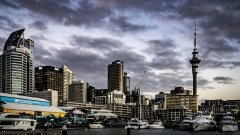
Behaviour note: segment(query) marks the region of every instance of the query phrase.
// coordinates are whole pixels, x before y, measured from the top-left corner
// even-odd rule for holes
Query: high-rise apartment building
[[[86,103],[87,101],[87,93],[88,83],[86,83],[83,81],[74,81],[73,83],[69,85],[68,92],[68,102]]]
[[[63,97],[62,101],[65,102],[69,101],[68,100],[68,86],[70,83],[71,85],[74,80],[75,80],[75,76],[72,72],[72,71],[67,68],[68,67],[64,65],[61,67],[63,70],[63,78],[64,76],[63,81]]]
[[[0,92],[5,93],[11,94],[15,94],[33,92],[34,90],[34,41],[30,39],[25,39],[24,37],[24,33],[25,29],[21,29],[14,32],[12,32],[5,43],[3,50],[3,54],[0,57]]]
[[[122,61],[118,60],[114,61],[113,60],[112,64],[109,64],[108,67],[108,90],[112,90],[111,91],[115,90],[119,90],[123,92],[123,86],[124,82],[123,84],[124,74],[124,65],[123,65],[124,63]]]

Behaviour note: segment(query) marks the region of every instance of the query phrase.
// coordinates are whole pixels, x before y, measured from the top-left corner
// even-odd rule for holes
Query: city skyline
[[[240,49],[240,24],[238,20],[240,20],[240,1],[199,1],[195,0],[191,1],[157,1],[123,1],[117,0],[111,1],[107,0],[99,1],[76,0],[66,1],[11,1],[11,3],[4,0],[0,2],[0,48],[2,48],[11,32],[25,28],[24,37],[29,38],[34,40],[35,56],[34,61],[35,67],[48,65],[58,67],[65,64],[76,75],[75,80],[83,80],[98,89],[103,88],[107,88],[107,67],[112,61],[119,60],[124,62],[124,70],[131,79],[131,90],[138,85],[145,70],[146,71],[141,87],[141,93],[147,97],[152,98],[160,92],[169,92],[176,87],[183,87],[187,90],[193,90],[192,81],[192,65],[188,62],[192,57],[192,52],[194,45],[194,31],[196,22],[196,33],[198,56],[201,62],[198,66],[198,80],[197,92],[200,101],[207,99],[240,99],[238,93],[240,78],[238,74],[240,67],[239,53]]]

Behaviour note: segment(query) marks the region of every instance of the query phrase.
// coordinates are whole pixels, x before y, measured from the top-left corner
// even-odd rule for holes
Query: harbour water
[[[131,131],[131,135],[161,135],[159,134],[168,135],[206,135],[240,135],[240,131],[232,132],[228,132],[210,131],[200,131],[196,132],[192,131],[182,131],[170,129],[142,129],[140,130],[136,129],[132,129]],[[101,129],[85,129],[69,130],[67,131],[68,135],[127,135],[127,130],[123,128],[105,128]],[[51,131],[48,131],[48,135],[61,135],[61,131],[59,130],[55,130]]]

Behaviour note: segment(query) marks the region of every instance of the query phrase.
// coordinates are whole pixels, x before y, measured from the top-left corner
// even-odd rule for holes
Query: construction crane
[[[141,86],[144,76],[144,74],[147,72],[145,71],[144,71],[141,81],[138,88],[139,88],[140,91]]]
[[[140,108],[142,108],[141,103],[141,93],[140,95],[142,80],[143,82],[144,75],[146,72],[146,70],[145,70],[142,77],[141,81],[138,88],[139,90],[139,103],[140,111],[139,115],[140,113],[139,120],[141,120],[141,113],[142,109]]]

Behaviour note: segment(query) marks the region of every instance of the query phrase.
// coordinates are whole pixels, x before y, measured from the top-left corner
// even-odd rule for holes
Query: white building
[[[107,104],[111,103],[124,104],[125,104],[126,100],[126,96],[123,92],[118,90],[114,90],[113,92],[108,92],[107,95]]]
[[[65,107],[72,107],[80,110],[83,109],[104,109],[102,108],[106,109],[108,107],[106,105],[92,104],[91,103],[91,102],[84,103],[70,102],[62,102],[60,105],[60,106]]]
[[[66,68],[68,67],[64,65],[61,67],[63,70],[63,78],[64,76],[63,81],[63,97],[62,101],[63,100],[62,102],[67,102],[68,100],[68,85],[71,84],[72,84],[73,80],[74,82],[75,76],[70,69]]]
[[[123,104],[109,103],[107,106],[107,108],[113,112],[113,113],[117,115],[121,118],[124,119],[128,119],[132,118],[132,113],[133,105],[127,104]]]

